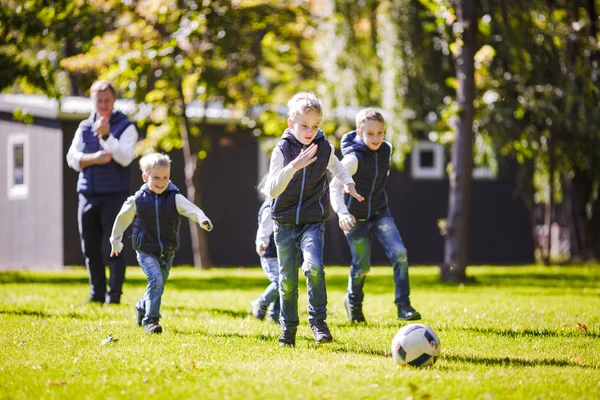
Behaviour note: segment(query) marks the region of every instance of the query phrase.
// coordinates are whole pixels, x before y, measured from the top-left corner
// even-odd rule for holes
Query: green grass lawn
[[[136,326],[133,305],[145,290],[145,278],[139,267],[129,267],[121,306],[79,305],[88,295],[87,274],[82,268],[53,272],[0,272],[0,399],[68,398],[131,399],[253,398],[354,399],[600,399],[600,265],[584,267],[469,267],[468,272],[477,283],[461,286],[439,283],[437,267],[411,267],[412,303],[440,337],[442,355],[431,369],[400,368],[390,356],[390,342],[402,324],[395,320],[391,268],[375,267],[367,279],[364,309],[368,325],[349,325],[342,302],[345,291],[347,268],[328,267],[329,323],[335,341],[331,344],[316,346],[307,323],[305,284],[301,285],[300,307],[301,317],[296,349],[278,347],[279,326],[249,317],[250,301],[257,297],[268,283],[260,268],[198,270],[174,267],[163,297],[163,334],[147,336]],[[110,334],[119,341],[104,345],[100,344]]]

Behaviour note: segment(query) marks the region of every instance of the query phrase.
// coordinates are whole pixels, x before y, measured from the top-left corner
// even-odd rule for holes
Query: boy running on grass
[[[387,257],[392,265],[395,287],[395,301],[399,320],[418,320],[422,317],[411,305],[409,298],[410,292],[408,270],[407,252],[388,206],[387,195],[385,191],[389,170],[391,151],[391,143],[384,141],[385,125],[383,115],[371,107],[359,112],[356,117],[356,131],[352,131],[342,136],[342,152],[344,156],[342,163],[355,180],[357,189],[367,196],[365,202],[360,203],[343,193],[341,181],[334,179],[331,184],[332,205],[339,218],[339,225],[344,232],[351,250],[352,260],[349,274],[347,294],[344,300],[349,320],[353,322],[365,322],[362,307],[364,297],[363,288],[367,274],[370,269],[371,240],[376,239],[385,247]]]
[[[112,248],[111,256],[119,254],[123,248],[122,240],[124,231],[133,221],[132,245],[136,252],[138,261],[148,280],[146,291],[135,307],[138,326],[145,326],[145,332],[149,334],[162,332],[162,328],[159,324],[161,300],[165,284],[169,275],[175,253],[179,246],[180,214],[195,221],[205,230],[210,231],[213,227],[211,222],[199,208],[180,194],[178,189],[170,180],[170,158],[165,154],[154,153],[142,157],[139,162],[145,184],[132,196],[125,201],[114,223],[110,240]]]
[[[281,305],[281,317],[282,331],[279,340],[281,346],[294,346],[299,323],[298,308],[298,271],[299,261],[303,256],[302,269],[307,280],[309,321],[316,343],[329,343],[333,339],[326,322],[327,308],[327,299],[323,261],[324,223],[329,218],[329,196],[327,170],[340,180],[347,193],[359,201],[365,200],[355,190],[354,181],[337,158],[332,147],[325,138],[323,132],[319,130],[322,114],[321,104],[314,94],[303,92],[295,95],[288,103],[288,126],[272,153],[269,172],[268,186],[270,196],[274,199],[271,203],[271,216],[275,223],[274,233],[279,263],[279,289]]]

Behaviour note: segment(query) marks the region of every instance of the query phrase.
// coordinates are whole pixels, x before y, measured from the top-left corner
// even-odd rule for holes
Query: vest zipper
[[[378,173],[378,153],[375,153],[376,159],[375,158],[376,163],[375,167],[376,167],[375,171],[375,175],[369,197],[368,208],[368,212],[367,219],[369,219],[371,214],[371,205],[372,197],[375,187],[377,179]]]
[[[155,193],[155,214],[156,218],[157,234],[158,243],[160,247],[160,255],[162,258],[163,254],[163,246],[162,242],[160,238],[160,227],[158,209],[158,194]]]
[[[308,167],[304,167],[303,170],[301,189],[298,205],[296,213],[296,224],[299,224],[300,211],[302,203],[305,183],[306,173],[306,168]],[[303,149],[307,148],[303,145]]]

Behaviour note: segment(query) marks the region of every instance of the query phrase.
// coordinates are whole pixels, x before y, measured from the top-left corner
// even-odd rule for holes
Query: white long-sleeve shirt
[[[112,158],[115,162],[124,167],[129,166],[135,157],[134,149],[139,136],[135,124],[130,124],[123,132],[118,140],[110,134],[106,140],[102,139],[98,140],[102,148],[112,154]],[[83,155],[84,144],[81,130],[79,127],[76,131],[66,157],[67,163],[71,168],[78,172],[81,171],[80,161]]]
[[[125,231],[133,221],[137,212],[135,201],[135,196],[130,196],[124,203],[114,222],[110,239],[112,252],[120,253],[123,248],[122,239]],[[211,231],[213,227],[212,222],[208,218],[203,211],[178,192],[175,196],[176,207],[179,214],[183,216],[191,219],[207,231]],[[210,225],[207,227],[203,225],[206,220]]]
[[[272,152],[269,172],[269,178],[267,184],[269,191],[269,195],[273,198],[275,198],[284,192],[296,172],[301,171],[295,169],[290,162],[287,166],[284,166],[284,156],[281,149],[277,145]],[[327,167],[330,172],[344,185],[349,184],[354,184],[354,181],[344,166],[335,155],[333,146],[331,146],[332,150]]]
[[[262,211],[259,217],[259,223],[256,235],[255,245],[256,245],[257,252],[262,244],[265,248],[270,244],[270,237],[274,230],[274,224],[270,214],[271,212],[270,207],[265,207]]]

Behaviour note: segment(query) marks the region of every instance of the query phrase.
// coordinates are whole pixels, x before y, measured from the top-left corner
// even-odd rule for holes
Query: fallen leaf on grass
[[[579,322],[576,323],[577,328],[579,328],[582,332],[586,332],[588,331],[587,327]]]
[[[574,361],[576,364],[580,363],[580,362],[583,357],[584,353],[582,352],[581,354],[574,359]]]
[[[67,385],[67,383],[66,381],[52,382],[48,381],[47,384],[50,386],[62,386]]]
[[[101,345],[105,345],[109,343],[113,343],[118,341],[120,339],[116,338],[113,338],[113,336],[114,335],[110,334],[101,342]]]

